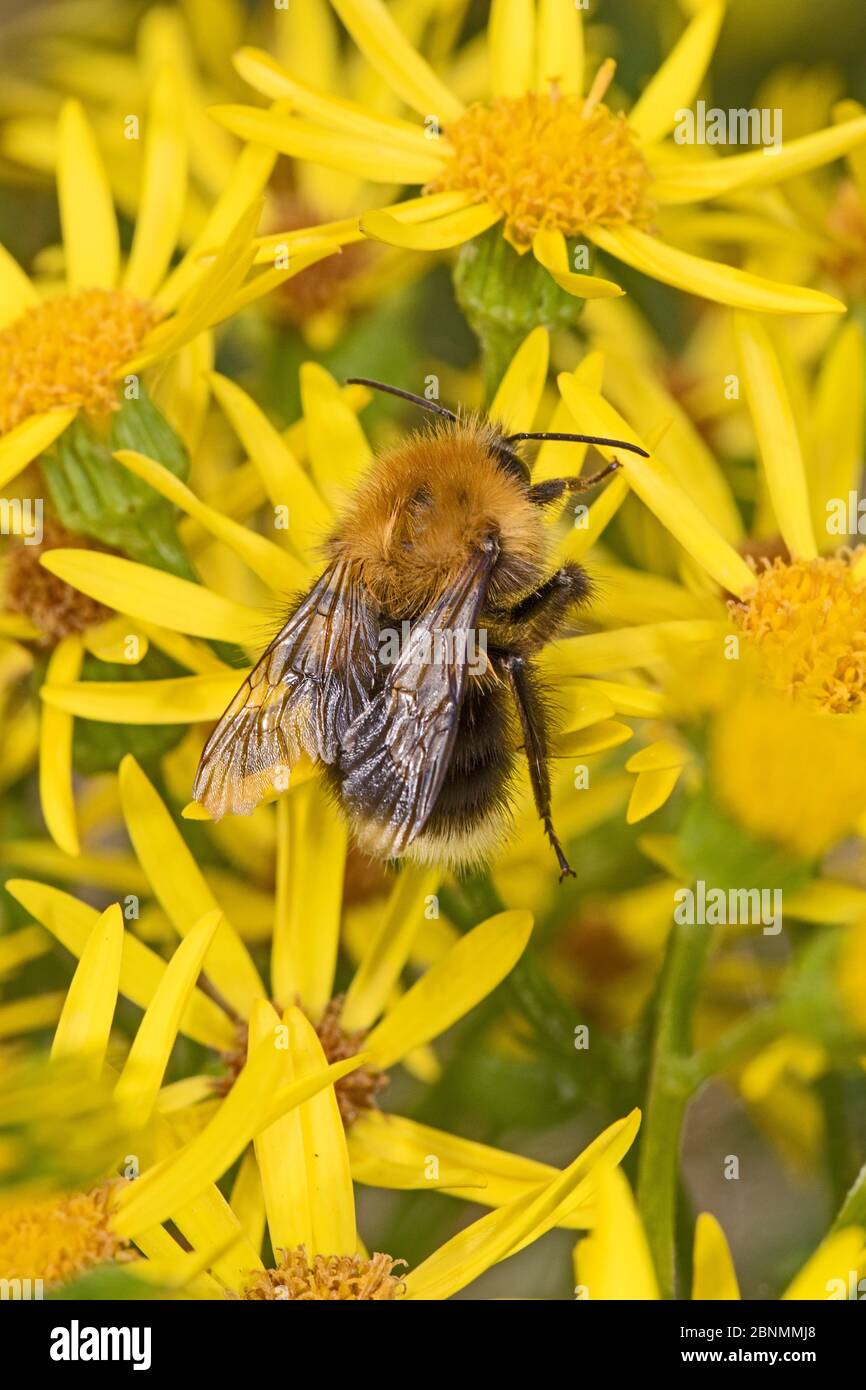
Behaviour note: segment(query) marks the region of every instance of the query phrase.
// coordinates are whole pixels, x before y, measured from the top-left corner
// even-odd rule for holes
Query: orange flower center
[[[402,1280],[392,1272],[396,1267],[406,1263],[378,1252],[368,1259],[358,1256],[326,1256],[318,1254],[309,1261],[304,1246],[288,1251],[278,1251],[279,1264],[275,1268],[254,1273],[252,1281],[241,1296],[245,1300],[360,1301],[393,1300],[402,1292]]]
[[[48,1287],[66,1282],[99,1264],[132,1260],[138,1257],[127,1241],[115,1235],[110,1227],[111,1201],[114,1183],[105,1183],[88,1192],[76,1192],[34,1200],[13,1199],[0,1205],[0,1277],[7,1279],[42,1279]]]
[[[91,289],[58,296],[32,308],[0,332],[0,434],[9,430],[31,416],[54,409],[77,407],[94,416],[117,408],[117,379],[159,317],[156,307],[122,290]]]
[[[505,218],[505,236],[519,250],[526,250],[539,230],[559,230],[566,236],[579,236],[598,226],[648,222],[653,209],[648,197],[650,175],[636,138],[624,116],[612,113],[599,99],[613,72],[613,67],[604,67],[587,100],[571,95],[529,93],[520,97],[501,97],[488,104],[474,104],[446,132],[455,151],[449,165],[427,191],[465,190],[489,201]]]
[[[730,607],[739,628],[756,649],[766,679],[772,686],[819,710],[837,713],[857,712],[866,702],[866,579],[858,579],[851,564],[863,551],[844,553],[806,561],[761,560],[754,587]]]

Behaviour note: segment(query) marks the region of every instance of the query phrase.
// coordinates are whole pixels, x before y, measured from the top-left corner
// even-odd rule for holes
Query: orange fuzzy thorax
[[[361,486],[332,543],[335,552],[357,560],[362,567],[364,582],[381,611],[396,619],[412,617],[430,605],[454,579],[471,554],[492,534],[497,538],[501,553],[487,591],[492,605],[520,595],[540,580],[545,558],[545,530],[539,509],[527,501],[526,484],[503,469],[490,449],[495,436],[492,427],[468,421],[427,434],[417,434],[377,459]]]

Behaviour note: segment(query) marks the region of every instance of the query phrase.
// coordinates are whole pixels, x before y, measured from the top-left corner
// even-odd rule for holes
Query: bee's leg
[[[617,460],[613,460],[597,473],[588,477],[574,476],[547,480],[529,487],[528,500],[536,505],[546,505],[558,500],[567,492],[582,492],[590,489],[621,468],[621,464]]]
[[[568,562],[510,609],[493,613],[499,643],[505,647],[516,646],[522,651],[538,650],[553,639],[561,630],[569,609],[588,598],[591,591],[590,581],[582,566]]]
[[[535,804],[549,841],[556,855],[560,870],[560,882],[567,876],[575,877],[553,827],[551,812],[551,792],[548,762],[548,747],[545,711],[534,682],[532,668],[524,657],[508,653],[500,659],[499,664],[507,679],[519,715]]]

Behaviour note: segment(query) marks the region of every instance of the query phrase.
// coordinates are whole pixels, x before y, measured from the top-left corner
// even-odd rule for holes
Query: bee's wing
[[[291,769],[303,751],[330,764],[335,760],[342,735],[362,709],[372,686],[378,627],[358,571],[344,560],[330,566],[303,599],[253,669],[222,716],[203,750],[194,785],[194,796],[216,820],[226,813],[249,814],[272,786],[277,769]]]
[[[374,821],[381,831],[378,843],[383,858],[399,855],[422,830],[433,809],[450,761],[466,686],[468,664],[466,635],[473,632],[483,604],[495,553],[476,552],[453,583],[413,628],[383,687],[363,709],[344,736],[339,762],[342,798],[349,812],[361,820]]]

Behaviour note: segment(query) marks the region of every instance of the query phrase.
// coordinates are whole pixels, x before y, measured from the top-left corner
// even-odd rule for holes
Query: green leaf
[[[139,399],[125,401],[107,424],[79,416],[42,460],[43,471],[59,518],[69,532],[86,535],[130,558],[190,579],[196,578],[176,532],[177,513],[173,505],[115,461],[112,454],[119,449],[133,449],[154,457],[182,481],[189,476],[189,460],[182,442],[142,388]]]

